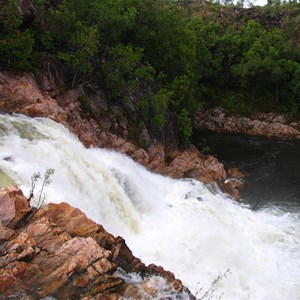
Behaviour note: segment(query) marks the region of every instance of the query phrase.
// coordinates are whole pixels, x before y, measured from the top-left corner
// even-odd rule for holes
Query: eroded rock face
[[[103,227],[90,220],[79,210],[65,203],[60,204],[49,204],[35,212],[27,205],[31,212],[31,216],[23,215],[23,206],[15,205],[15,214],[0,214],[0,299],[28,299],[33,300],[51,296],[57,299],[122,299],[126,297],[132,299],[149,299],[160,294],[164,300],[173,295],[178,299],[196,299],[190,293],[173,274],[155,265],[145,266],[139,259],[134,256],[121,237],[115,237],[105,231]],[[28,202],[17,187],[9,187],[0,191],[3,201],[0,202],[0,212],[12,210],[11,202],[17,203],[21,197]],[[17,224],[13,223],[16,215],[24,217]],[[131,274],[138,273],[139,277]],[[135,280],[131,279],[135,276]]]
[[[201,111],[196,114],[194,121],[194,128],[200,130],[206,130],[219,132],[238,133],[280,139],[300,139],[300,124],[295,122],[289,124],[286,120],[285,116],[272,113],[263,113],[255,114],[250,117],[246,117],[239,115],[234,115],[226,114],[223,109],[217,108],[219,109]]]

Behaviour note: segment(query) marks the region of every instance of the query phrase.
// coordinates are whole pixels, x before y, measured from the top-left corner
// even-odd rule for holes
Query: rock
[[[65,107],[69,105],[71,104],[69,103],[78,103],[80,97],[84,95],[84,92],[82,88],[74,88],[69,90],[57,96],[56,99],[58,103],[61,107]]]
[[[0,223],[0,240],[1,244],[0,251],[0,300],[9,299],[28,299],[32,300],[52,297],[59,299],[123,299],[123,297],[130,297],[130,299],[149,299],[159,293],[155,283],[162,285],[164,293],[171,295],[176,295],[176,299],[196,299],[190,293],[174,275],[160,267],[153,265],[147,266],[134,256],[121,237],[115,237],[105,231],[103,227],[90,220],[79,210],[65,203],[59,204],[49,204],[37,211],[31,218],[26,220],[23,226],[14,231]],[[0,192],[4,195],[22,195],[22,192],[15,187],[9,187]],[[139,279],[132,280],[131,273],[141,274]],[[4,211],[3,205],[13,206],[5,200],[2,204],[0,212]],[[3,220],[10,225],[13,214]]]
[[[17,110],[15,111],[24,114],[31,117],[47,117],[57,122],[61,123],[67,120],[67,115],[64,110],[59,107],[56,100],[46,97],[34,103]]]
[[[63,71],[57,67],[55,63],[51,64],[51,59],[47,58],[45,61],[45,71],[38,76],[43,93],[39,89],[32,74],[25,74],[17,76],[10,73],[4,72],[0,73],[0,106],[0,110],[7,112],[11,112],[16,111],[32,117],[47,117],[68,127],[71,132],[78,136],[86,147],[97,147],[111,149],[127,155],[150,170],[173,178],[192,177],[206,183],[212,184],[216,183],[224,185],[224,180],[226,177],[226,173],[222,164],[217,161],[214,157],[201,154],[195,147],[191,147],[185,150],[180,150],[172,145],[167,147],[161,144],[149,141],[149,137],[145,137],[144,141],[149,145],[148,149],[143,149],[136,146],[131,142],[122,137],[128,136],[127,121],[123,117],[118,123],[115,117],[101,117],[100,121],[93,120],[87,113],[82,111],[79,99],[83,94],[86,98],[84,87],[68,90],[62,93],[58,91],[64,76]],[[219,130],[226,118],[225,114],[220,108],[211,112],[212,118],[207,123],[212,130]],[[98,90],[96,96],[104,100],[104,96]],[[121,134],[121,136],[108,132],[113,127],[115,132]],[[56,99],[51,98],[49,95],[55,95]],[[93,109],[98,108],[94,104]],[[234,119],[230,121],[234,123]]]
[[[249,117],[238,115],[225,114],[222,109],[214,109],[212,110],[205,110],[197,112],[194,119],[194,128],[198,130],[207,130],[221,132],[247,134],[257,136],[262,136],[270,138],[283,139],[300,139],[300,133],[299,128],[294,123],[288,124],[285,115],[272,113],[256,113]]]
[[[237,179],[245,177],[244,176],[244,174],[239,169],[235,167],[232,167],[228,169],[227,172],[228,177]]]
[[[168,154],[168,158],[171,162],[169,164],[166,168],[166,174],[174,178],[187,177],[191,177],[199,180],[205,183],[210,183],[210,184],[223,182],[226,177],[226,173],[223,164],[219,163],[217,159],[209,155],[205,155],[199,152],[196,147],[192,146],[182,152],[177,150],[175,150]]]
[[[15,75],[11,73],[7,72],[0,72],[0,108],[1,112],[11,113],[44,98],[37,85],[34,75],[31,73],[25,73],[21,75]]]
[[[31,212],[31,209],[27,199],[24,196],[21,190],[14,186],[10,186],[6,188],[1,190],[0,191],[0,221],[2,225],[12,229],[19,224],[19,222]]]
[[[3,225],[1,221],[0,222],[0,245],[1,243],[1,242],[9,239],[14,233],[14,231],[10,229]]]
[[[16,0],[17,10],[20,16],[22,16],[26,21],[30,20],[33,20],[35,15],[35,8],[33,2],[30,0]]]
[[[240,198],[240,191],[243,189],[244,185],[244,181],[240,179],[235,179],[233,178],[225,181],[225,185],[222,184],[221,187],[224,192],[228,194],[236,200],[239,200]]]

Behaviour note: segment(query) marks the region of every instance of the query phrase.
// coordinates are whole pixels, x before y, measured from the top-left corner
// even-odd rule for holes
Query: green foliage
[[[178,117],[179,132],[180,138],[180,144],[185,147],[186,146],[187,146],[189,141],[192,134],[192,121],[189,112],[184,107],[180,113]]]
[[[155,129],[158,130],[165,124],[166,120],[166,113],[171,94],[173,93],[169,91],[169,90],[162,88],[151,98],[152,104],[151,102],[152,112],[152,123]]]
[[[0,32],[0,65],[2,65],[6,68],[10,69],[14,68],[26,71],[31,69],[31,55],[34,43],[34,38],[32,34],[27,29],[23,30],[20,29],[22,22],[21,16],[18,16],[17,11],[16,4],[14,0],[8,0],[2,3],[0,7],[0,21],[2,25],[2,28]]]
[[[73,10],[72,1],[68,0],[61,3],[55,11],[51,13],[51,17],[48,21],[47,28],[41,35],[41,42],[46,50],[54,53],[58,59],[69,65],[74,75],[72,86],[73,86],[78,72],[85,74],[90,74],[93,70],[92,62],[98,51],[99,42],[98,37],[98,26],[94,24],[90,24],[83,19],[80,19],[81,15],[78,11],[79,7]]]
[[[154,69],[148,64],[143,62],[143,49],[120,44],[113,47],[107,47],[105,51],[105,57],[106,61],[101,68],[105,84],[109,92],[110,96],[114,99],[118,99],[136,93],[140,87],[142,83],[148,82],[150,85],[154,80]]]
[[[183,145],[187,145],[191,132],[191,119],[194,112],[202,106],[209,107],[220,105],[231,111],[250,112],[254,110],[283,110],[295,113],[299,111],[300,79],[300,50],[299,3],[272,0],[264,7],[253,7],[249,10],[243,9],[244,1],[237,1],[238,9],[234,9],[232,0],[214,0],[201,4],[197,1],[145,0],[34,0],[36,8],[34,20],[24,20],[17,13],[15,0],[3,0],[0,9],[0,66],[5,69],[29,70],[32,66],[33,57],[56,57],[73,75],[72,87],[78,81],[93,80],[95,84],[104,90],[109,101],[122,106],[129,119],[146,124],[156,133],[161,131],[170,120],[177,120],[180,139]],[[87,105],[83,99],[83,105]]]

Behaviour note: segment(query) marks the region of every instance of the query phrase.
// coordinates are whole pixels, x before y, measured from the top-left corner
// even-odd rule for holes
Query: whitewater
[[[0,115],[0,186],[15,182],[28,196],[30,188],[30,177],[37,172],[43,174],[50,168],[55,170],[51,183],[46,189],[46,202],[60,203],[64,201],[81,210],[90,218],[102,225],[112,234],[122,236],[134,254],[147,264],[154,263],[172,271],[194,294],[202,287],[203,291],[207,290],[214,279],[228,270],[227,276],[218,282],[213,299],[240,300],[247,299],[269,300],[300,299],[300,212],[288,213],[275,206],[271,206],[259,211],[253,211],[247,207],[233,201],[219,191],[207,187],[200,182],[189,179],[175,180],[152,173],[124,155],[103,149],[92,148],[86,149],[77,138],[61,125],[54,122],[49,119],[39,118],[34,119],[19,115]]]

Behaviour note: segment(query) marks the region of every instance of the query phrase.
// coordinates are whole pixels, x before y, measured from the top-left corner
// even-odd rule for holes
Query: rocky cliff
[[[247,117],[239,114],[232,114],[226,113],[221,107],[216,109],[199,111],[195,116],[194,123],[194,128],[198,130],[205,130],[228,133],[237,133],[258,136],[260,136],[277,139],[300,139],[300,122],[289,122],[287,116],[283,114],[267,113],[257,113]]]
[[[29,300],[40,299],[50,296],[60,300],[67,299],[130,299],[196,299],[190,293],[173,274],[156,265],[145,266],[139,259],[134,256],[121,237],[115,237],[110,234],[101,226],[90,220],[79,210],[65,203],[57,204],[49,204],[38,210],[32,208],[29,202],[18,188],[14,186],[10,186],[0,191],[0,299],[25,299]]]
[[[118,122],[117,119],[110,114],[105,112],[104,104],[101,107],[101,100],[98,92],[91,101],[98,105],[97,109],[97,113],[102,115],[97,120],[82,110],[82,105],[80,100],[87,95],[86,91],[89,87],[83,85],[75,89],[72,89],[62,92],[60,86],[62,83],[62,75],[53,70],[39,74],[39,86],[35,77],[32,73],[27,73],[15,74],[7,72],[0,73],[0,112],[11,113],[21,113],[33,117],[48,117],[66,126],[72,132],[88,147],[102,147],[115,150],[126,154],[152,171],[175,178],[188,177],[192,177],[209,184],[218,184],[224,191],[237,199],[239,195],[238,189],[240,189],[241,185],[232,184],[231,179],[228,179],[223,165],[213,156],[201,154],[193,145],[184,150],[180,150],[177,146],[172,144],[164,145],[153,140],[149,144],[145,149],[138,147],[127,139],[127,134],[128,130],[126,122]]]

